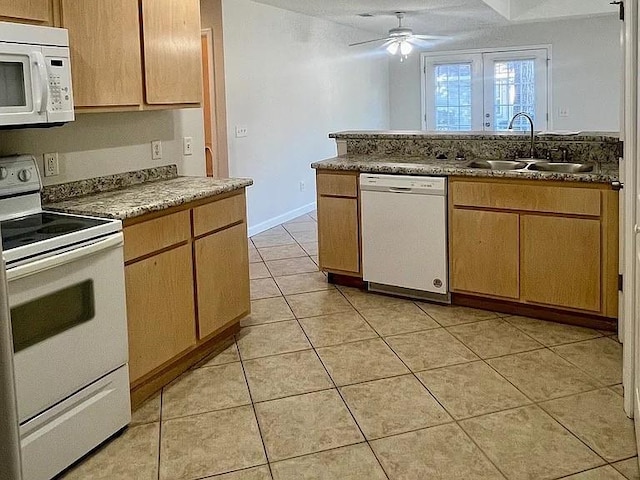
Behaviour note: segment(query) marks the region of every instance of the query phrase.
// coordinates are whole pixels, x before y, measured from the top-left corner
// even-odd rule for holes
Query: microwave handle
[[[34,104],[35,110],[39,113],[43,113],[47,109],[49,93],[48,76],[44,55],[40,52],[35,51],[33,54],[34,63],[37,69],[38,87],[35,91],[38,95],[34,100]]]
[[[122,247],[123,243],[123,234],[119,232],[96,242],[83,247],[78,248],[19,266],[7,269],[6,277],[9,282],[70,263],[79,259],[94,255],[109,249]]]

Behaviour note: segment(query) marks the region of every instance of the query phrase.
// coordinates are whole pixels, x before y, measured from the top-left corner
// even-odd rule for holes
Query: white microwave
[[[0,22],[0,128],[9,128],[59,125],[74,120],[74,111],[68,33],[66,29]]]

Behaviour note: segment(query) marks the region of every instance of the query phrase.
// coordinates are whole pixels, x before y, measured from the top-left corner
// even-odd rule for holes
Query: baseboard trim
[[[314,202],[290,211],[284,214],[278,216],[256,225],[250,226],[248,232],[249,238],[281,224],[313,211],[316,209],[316,202]]]

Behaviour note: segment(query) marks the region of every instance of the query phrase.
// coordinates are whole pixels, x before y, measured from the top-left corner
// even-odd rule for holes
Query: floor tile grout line
[[[242,353],[238,347],[238,354],[240,359],[240,363],[249,397],[249,401],[251,402],[251,406],[258,429],[258,433],[262,444],[265,457],[271,477],[273,478],[273,473],[271,467],[270,461],[261,427],[260,422],[255,405],[248,380],[243,360]],[[236,341],[237,344],[237,338]]]
[[[307,339],[320,363],[323,367],[341,400],[359,431],[379,465],[382,471],[388,480],[390,478],[372,447],[368,439],[350,408],[338,386],[329,371],[307,334],[296,315],[296,320],[303,333]],[[285,296],[285,300],[289,306],[291,309],[291,307]]]

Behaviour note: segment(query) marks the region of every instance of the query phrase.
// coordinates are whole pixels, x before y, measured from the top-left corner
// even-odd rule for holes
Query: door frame
[[[207,177],[225,178],[229,176],[228,152],[225,89],[225,85],[223,53],[221,42],[212,28],[203,28],[201,32],[201,39],[206,48],[206,55],[203,47],[202,59],[203,67],[202,71],[203,87],[203,120],[205,131],[205,157]],[[208,96],[210,105],[208,111],[206,111],[204,96]],[[211,138],[211,147],[206,146],[207,137]],[[207,148],[211,153],[211,161],[207,153]]]

